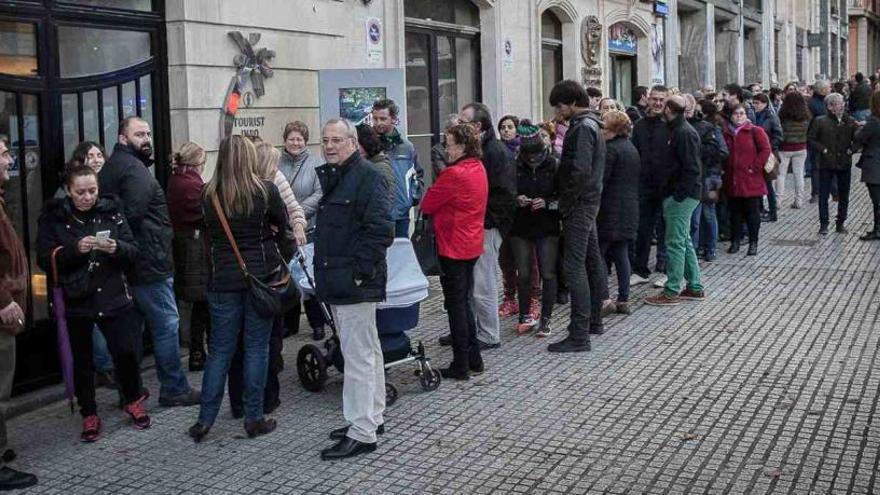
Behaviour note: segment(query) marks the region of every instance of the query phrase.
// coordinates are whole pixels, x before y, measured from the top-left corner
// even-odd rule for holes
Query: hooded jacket
[[[60,247],[56,257],[59,275],[58,282],[64,292],[67,316],[72,317],[100,318],[116,315],[132,305],[133,299],[126,273],[139,257],[144,256],[135,245],[135,239],[123,213],[121,204],[111,196],[103,194],[89,212],[75,211],[70,198],[52,198],[45,203],[39,221],[37,241],[37,263],[47,273],[52,274],[51,257],[53,251]],[[87,236],[92,236],[101,231],[110,231],[110,238],[116,240],[117,248],[113,254],[95,250],[88,253],[81,253],[78,246],[79,240]]]

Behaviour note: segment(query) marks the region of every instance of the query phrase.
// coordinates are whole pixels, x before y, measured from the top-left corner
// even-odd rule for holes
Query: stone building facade
[[[880,0],[847,0],[849,23],[849,73],[861,72],[866,76],[880,69]]]

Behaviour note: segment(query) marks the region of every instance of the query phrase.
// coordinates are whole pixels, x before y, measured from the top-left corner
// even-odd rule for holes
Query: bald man
[[[118,141],[109,160],[99,174],[100,193],[110,193],[119,196],[124,206],[124,212],[137,242],[139,254],[136,264],[129,278],[136,305],[150,328],[160,388],[159,404],[164,407],[191,406],[199,403],[200,394],[191,388],[181,367],[179,349],[179,316],[173,289],[172,230],[169,213],[163,190],[149,170],[153,163],[152,135],[149,123],[140,118],[132,116],[121,121],[118,130]]]
[[[690,220],[701,198],[701,149],[699,133],[685,120],[686,101],[680,94],[668,97],[664,107],[664,115],[669,131],[667,167],[656,172],[662,175],[663,213],[666,226],[665,237],[667,253],[667,281],[661,294],[644,299],[646,304],[660,306],[670,306],[680,304],[681,299],[700,300],[704,299],[704,290],[701,280],[699,265],[690,235]],[[687,281],[682,291],[682,278]]]

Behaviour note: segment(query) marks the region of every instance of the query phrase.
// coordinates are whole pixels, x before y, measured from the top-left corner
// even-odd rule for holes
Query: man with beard
[[[161,384],[159,402],[162,407],[191,406],[199,403],[200,393],[191,388],[181,366],[179,350],[179,317],[173,287],[174,268],[171,251],[173,233],[165,197],[161,187],[148,169],[153,163],[151,157],[153,152],[150,125],[140,118],[132,116],[125,119],[119,124],[118,139],[111,157],[99,174],[100,192],[119,196],[139,248],[140,255],[130,276],[133,295],[138,308],[148,324],[151,332],[158,376]]]
[[[555,109],[558,118],[569,121],[569,128],[565,136],[557,173],[559,210],[565,235],[564,239],[563,268],[571,299],[571,313],[567,337],[561,341],[548,345],[548,351],[560,353],[591,351],[590,333],[598,334],[602,332],[599,308],[591,294],[588,272],[588,260],[599,258],[599,251],[596,224],[603,182],[605,159],[605,142],[595,115],[589,111],[589,96],[577,81],[567,80],[556,83],[549,96],[549,102]]]

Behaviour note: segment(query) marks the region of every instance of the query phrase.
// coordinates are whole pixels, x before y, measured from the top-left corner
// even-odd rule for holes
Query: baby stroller
[[[421,341],[414,347],[405,332],[418,326],[420,302],[428,297],[428,282],[422,273],[410,240],[403,238],[397,238],[387,252],[388,277],[385,302],[379,304],[376,312],[377,328],[386,369],[415,361],[419,367],[415,372],[424,391],[434,391],[440,386],[441,376],[439,370],[432,368]],[[327,379],[327,369],[330,363],[344,374],[344,362],[336,327],[328,306],[319,300],[323,313],[331,329],[331,335],[323,344],[323,351],[318,345],[308,344],[301,348],[297,357],[297,370],[301,383],[306,390],[317,392],[322,390]],[[291,271],[298,286],[303,293],[316,298],[312,273],[313,244],[309,244],[297,252],[291,264]],[[386,381],[386,404],[390,406],[398,399],[398,391],[394,385]]]

